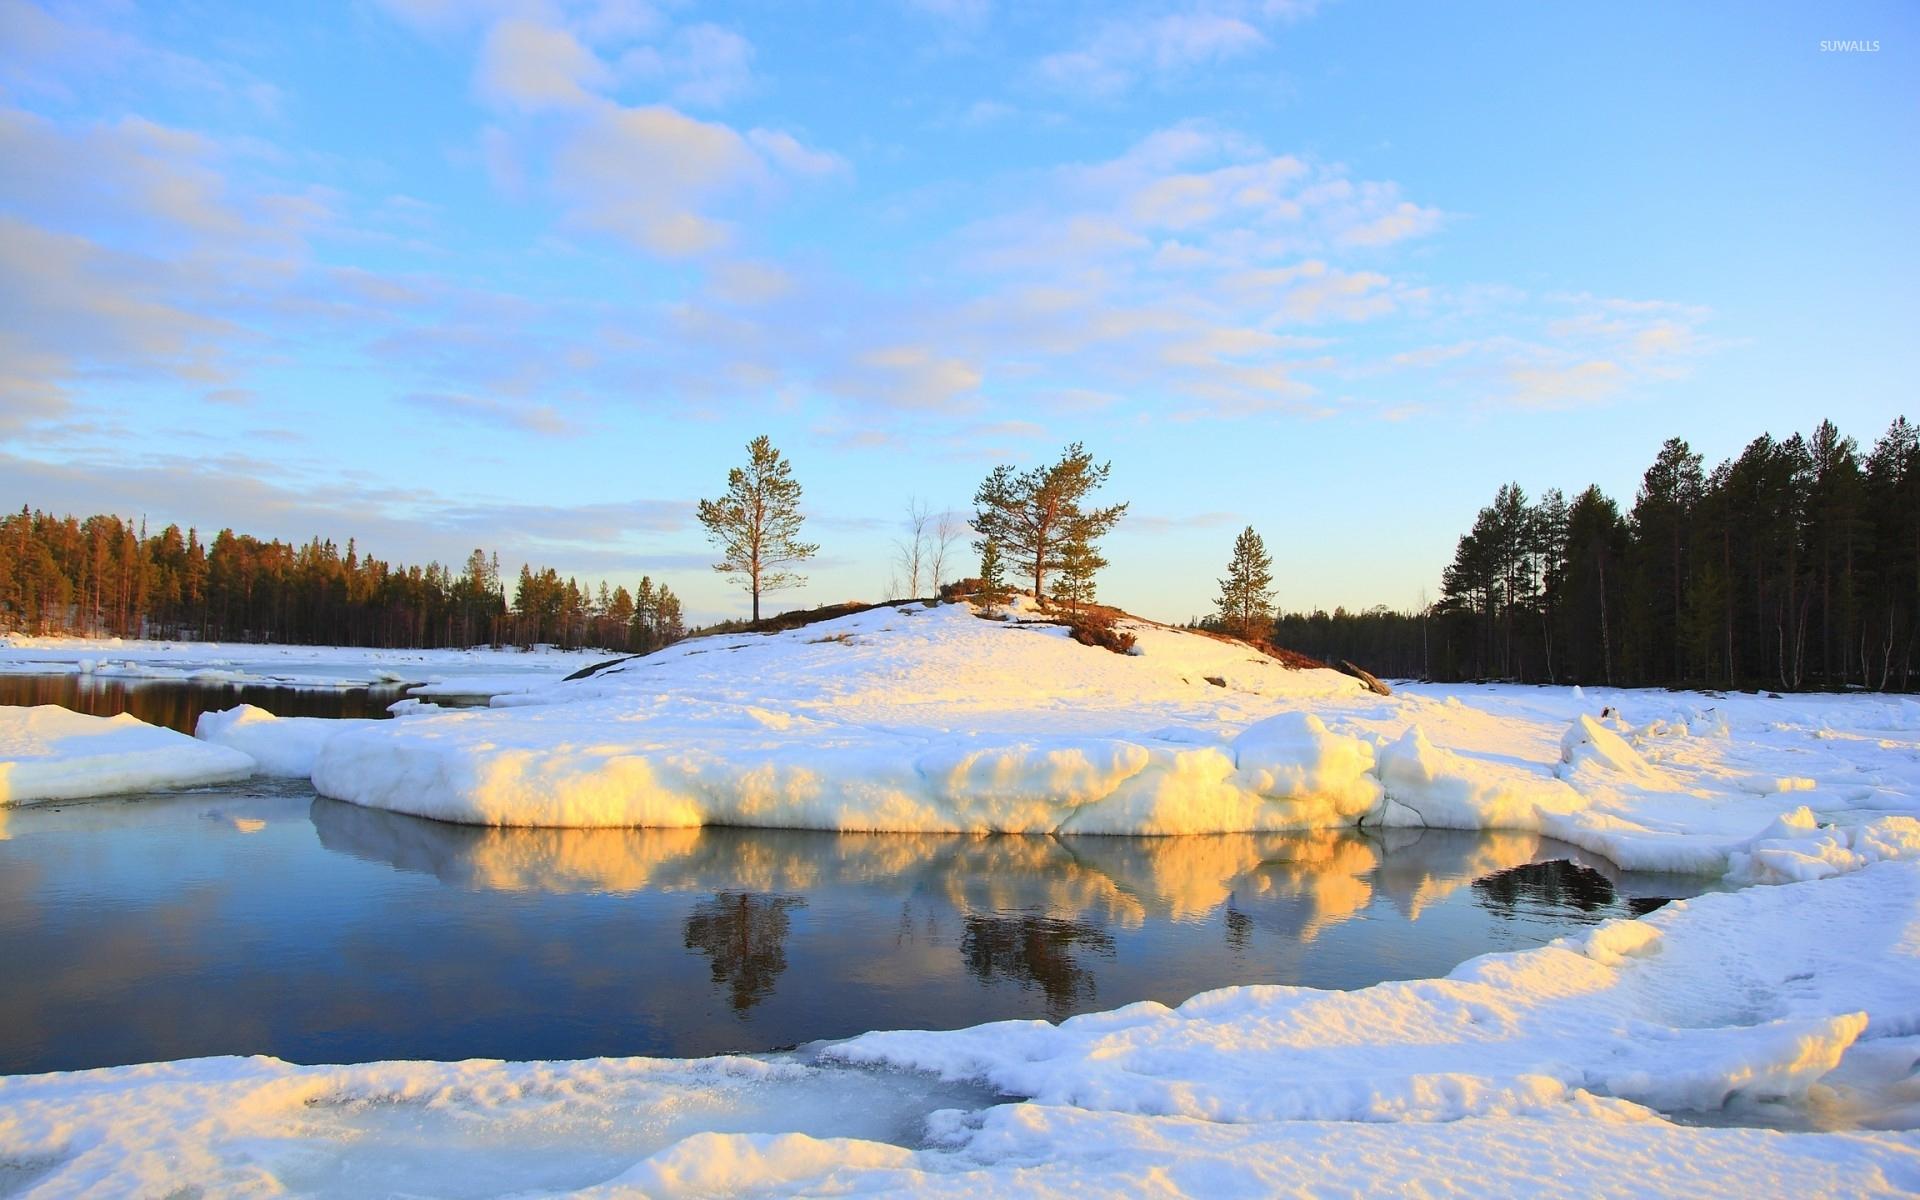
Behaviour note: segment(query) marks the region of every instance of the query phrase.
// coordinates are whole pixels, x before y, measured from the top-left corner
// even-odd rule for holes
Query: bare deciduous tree
[[[921,584],[929,563],[930,554],[929,535],[934,516],[927,501],[910,496],[905,510],[907,536],[895,540],[895,564],[898,574],[890,579],[890,587],[897,589],[903,583],[907,599],[922,597]]]
[[[937,515],[929,545],[928,557],[932,591],[937,594],[946,581],[946,562],[953,545],[972,530],[962,516],[946,509]]]

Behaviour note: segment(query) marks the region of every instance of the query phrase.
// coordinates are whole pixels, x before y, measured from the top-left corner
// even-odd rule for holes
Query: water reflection
[[[1534,860],[1542,844],[1538,835],[1419,831],[1381,840],[1350,830],[1164,837],[872,834],[714,827],[675,829],[515,829],[452,825],[316,798],[310,813],[322,846],[470,890],[554,893],[719,892],[797,894],[820,888],[863,885],[909,886],[919,902],[965,913],[1027,913],[1132,930],[1151,922],[1205,922],[1226,908],[1308,940],[1384,898],[1409,919],[1475,878]]]
[[[1637,898],[1688,894],[1628,876],[1531,865],[1573,854],[1531,836],[1412,831],[1373,838],[1349,831],[1180,838],[882,835],[740,830],[507,830],[452,826],[319,799],[289,783],[13,812],[0,847],[0,1074],[238,1052],[331,1062],[401,1057],[549,1059],[603,1055],[693,1055],[770,1049],[877,1028],[942,1028],[1015,1017],[1055,1019],[1147,999],[1175,1005],[1201,990],[1245,982],[1343,988],[1444,973],[1474,953],[1522,948],[1634,909]]]
[[[1616,898],[1612,884],[1597,870],[1560,860],[1527,864],[1501,871],[1473,881],[1472,887],[1493,911],[1510,916],[1519,911],[1531,908],[1573,908],[1584,913],[1591,913],[1613,905]]]
[[[335,718],[380,718],[388,716],[387,707],[403,697],[407,684],[329,688],[293,687],[206,681],[109,677],[76,673],[45,675],[0,674],[0,705],[21,706],[52,704],[94,716],[109,717],[126,712],[147,723],[191,733],[200,714],[250,703],[278,716],[305,716]]]
[[[722,892],[696,905],[685,922],[684,943],[687,948],[700,951],[710,960],[713,983],[725,986],[733,1011],[741,1016],[772,993],[775,983],[787,967],[784,945],[790,929],[788,910],[805,906],[805,899],[796,896]]]
[[[1048,1017],[1057,1020],[1091,1006],[1098,993],[1093,972],[1077,960],[1075,950],[1089,951],[1110,958],[1114,955],[1114,938],[1085,923],[1027,913],[1013,916],[967,915],[960,951],[968,971],[985,984],[1004,977],[1026,988],[1037,986],[1045,997]]]

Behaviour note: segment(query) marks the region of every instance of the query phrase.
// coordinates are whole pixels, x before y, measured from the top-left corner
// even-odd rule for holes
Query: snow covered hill
[[[1329,734],[1310,709],[1359,697],[1359,684],[1332,671],[1293,671],[1243,645],[1140,624],[1133,656],[1077,644],[1058,624],[982,619],[969,604],[885,607],[781,633],[698,638],[584,679],[501,700],[491,711],[446,714],[346,732],[323,747],[313,775],[323,795],[415,814],[475,823],[584,826],[724,823],[857,830],[1153,832],[1295,828],[1352,821],[1378,800],[1369,745]]]
[[[918,602],[878,608],[780,633],[701,637],[577,680],[496,699],[492,707],[345,728],[319,746],[312,777],[322,794],[372,807],[473,824],[553,826],[681,826],[723,824],[851,830],[1167,834],[1299,829],[1354,824],[1513,829],[1549,833],[1632,869],[1720,872],[1736,861],[1793,878],[1847,853],[1878,854],[1815,827],[1920,810],[1920,705],[1899,698],[1730,696],[1518,687],[1411,688],[1383,698],[1336,671],[1290,669],[1243,644],[1140,622],[1122,622],[1138,641],[1131,655],[1083,645],[1023,607],[1013,620],[990,619],[965,602],[929,607]],[[1755,859],[1753,841],[1764,834],[1770,850]]]

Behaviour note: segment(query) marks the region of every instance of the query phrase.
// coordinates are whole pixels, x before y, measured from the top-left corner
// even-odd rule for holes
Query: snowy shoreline
[[[1148,1002],[1061,1022],[1013,1021],[948,1032],[878,1032],[789,1054],[692,1060],[604,1059],[560,1063],[406,1062],[300,1067],[265,1058],[222,1058],[0,1079],[0,1162],[21,1195],[140,1195],[191,1186],[219,1196],[416,1194],[645,1196],[851,1194],[1133,1195],[1156,1177],[1175,1195],[1387,1194],[1455,1188],[1464,1177],[1490,1195],[1904,1195],[1920,1186],[1920,954],[1920,862],[1874,865],[1838,878],[1704,896],[1530,951],[1481,955],[1442,977],[1342,992],[1239,986],[1202,994],[1175,1009]]]

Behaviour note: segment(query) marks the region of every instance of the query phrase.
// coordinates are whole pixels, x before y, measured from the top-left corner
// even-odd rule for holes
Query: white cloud
[[[180,295],[192,292],[192,281],[168,263],[109,250],[83,237],[51,231],[0,215],[0,404],[7,418],[0,423],[18,428],[66,412],[70,382],[81,375],[131,377],[158,375],[205,382],[223,379],[223,344],[237,332],[231,324],[181,305]]]
[[[1438,210],[1422,207],[1403,201],[1392,205],[1389,210],[1371,218],[1363,218],[1339,232],[1338,237],[1343,244],[1361,246],[1382,246],[1431,232],[1439,227],[1442,217]]]
[[[492,397],[445,393],[413,393],[400,398],[406,405],[453,418],[516,432],[553,436],[579,434],[580,428],[548,403],[521,404]]]
[[[1398,303],[1391,279],[1375,271],[1350,272],[1334,268],[1320,260],[1309,260],[1288,267],[1242,272],[1225,276],[1221,282],[1281,320],[1291,323],[1312,323],[1328,320],[1360,321],[1392,312]]]
[[[973,102],[959,115],[959,124],[966,126],[983,126],[993,124],[1011,118],[1019,112],[1015,107],[1005,102],[988,99],[981,99]]]
[[[997,402],[1012,391],[1024,399],[1080,387],[1108,395],[1159,397],[1158,410],[1196,416],[1279,410],[1320,414],[1328,410],[1315,378],[1342,368],[1342,347],[1323,330],[1404,315],[1431,304],[1430,289],[1342,261],[1361,248],[1375,252],[1437,220],[1437,212],[1409,202],[1392,182],[1352,180],[1340,166],[1272,152],[1240,134],[1207,126],[1184,125],[1153,132],[1108,160],[1057,168],[1025,181],[1018,206],[977,221],[960,234],[954,255],[974,269],[972,294],[928,327],[990,380],[982,396]],[[900,341],[923,343],[931,339],[895,323]]]
[[[1669,302],[1604,298],[1581,294],[1536,296],[1507,289],[1475,289],[1465,301],[1449,298],[1448,307],[1502,330],[1487,336],[1412,348],[1397,352],[1377,365],[1377,370],[1415,372],[1426,376],[1420,389],[1429,396],[1458,395],[1482,407],[1559,408],[1599,403],[1687,376],[1695,360],[1721,345],[1698,329],[1713,315],[1702,307]]]
[[[329,216],[324,202],[314,195],[258,188],[240,192],[231,185],[227,168],[233,152],[208,136],[130,115],[115,121],[66,126],[21,110],[0,109],[0,160],[8,165],[0,174],[0,206],[68,227],[90,223],[138,233],[141,243],[177,249],[193,245],[222,251],[269,242],[288,244]]]
[[[836,390],[876,400],[895,408],[942,408],[980,389],[983,376],[977,367],[961,358],[943,354],[927,345],[896,345],[863,351],[831,381]]]
[[[1081,47],[1043,57],[1035,68],[1041,80],[1064,91],[1095,96],[1110,96],[1126,90],[1142,77],[1165,77],[1248,54],[1267,45],[1266,35],[1247,21],[1220,13],[1188,12],[1144,20],[1114,19],[1105,24]]]
[[[475,90],[493,105],[521,117],[484,128],[479,137],[479,158],[498,189],[515,199],[527,196],[541,168],[568,225],[607,234],[653,255],[672,258],[713,254],[735,242],[731,201],[764,188],[781,174],[815,178],[845,170],[845,162],[782,131],[756,128],[744,133],[724,122],[700,120],[667,103],[628,105],[611,98],[618,77],[594,49],[565,24],[513,16],[496,21],[486,32],[475,71]],[[752,48],[743,38],[714,24],[696,24],[675,31],[665,44],[631,48],[621,58],[621,75],[649,77],[683,103],[719,104],[746,89]],[[610,16],[603,5],[598,26],[588,19],[581,24],[611,38],[651,29],[646,19],[621,9]]]
[[[1518,366],[1509,370],[1508,377],[1513,387],[1512,402],[1525,407],[1554,407],[1578,403],[1589,403],[1605,398],[1620,389],[1626,381],[1627,373],[1618,363],[1604,360],[1591,360],[1562,366]]]
[[[59,13],[24,0],[0,0],[0,94],[35,94],[70,99],[106,85],[123,86],[134,81],[156,84],[171,93],[198,93],[237,103],[263,116],[277,116],[281,99],[280,89],[233,63],[206,60],[148,44],[116,27],[118,5],[101,6],[108,24],[89,24],[81,14],[62,7]]]
[[[740,134],[725,124],[701,121],[661,105],[635,108],[606,107],[596,112],[557,152],[553,165],[554,183],[567,202],[572,222],[607,233],[660,256],[677,257],[706,253],[728,245],[733,233],[727,223],[700,211],[707,200],[765,179],[765,163]]]
[[[506,19],[495,24],[483,39],[474,81],[479,94],[491,103],[530,112],[584,106],[612,82],[612,73],[596,54],[565,29],[520,19]]]

